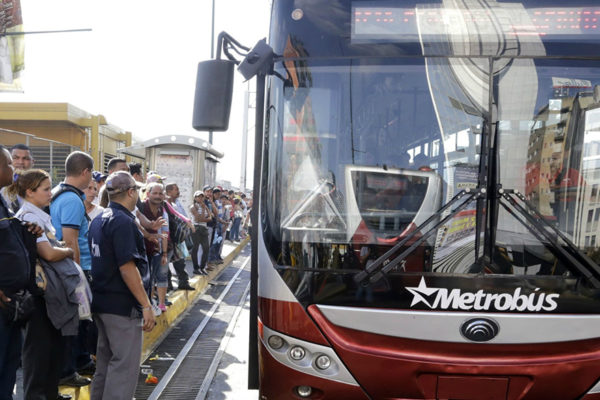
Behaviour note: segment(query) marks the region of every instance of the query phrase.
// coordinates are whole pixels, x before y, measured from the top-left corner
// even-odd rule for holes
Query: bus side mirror
[[[235,62],[228,60],[217,59],[200,62],[198,65],[193,114],[193,128],[200,131],[226,131],[228,127],[232,101]]]
[[[243,75],[247,81],[261,72],[266,74],[271,66],[274,55],[273,49],[266,43],[266,39],[261,39],[247,55],[238,67],[238,71]]]

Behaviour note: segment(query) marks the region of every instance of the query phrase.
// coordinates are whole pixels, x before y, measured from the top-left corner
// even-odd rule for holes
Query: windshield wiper
[[[398,243],[362,271],[354,276],[354,280],[359,284],[364,284],[368,281],[373,284],[386,275],[390,271],[399,264],[422,243],[430,236],[457,214],[468,206],[474,200],[478,199],[486,193],[486,189],[482,188],[473,190],[469,189],[462,190],[441,208]],[[453,210],[444,218],[435,224],[409,247],[393,259],[392,256],[426,227],[436,219],[438,215],[443,213],[459,201],[464,200],[457,208]]]
[[[499,189],[500,199],[500,205],[504,208],[523,225],[558,258],[565,259],[568,269],[571,266],[592,284],[596,288],[600,288],[600,267],[587,256],[558,229],[547,221],[527,200],[519,191],[510,189]],[[566,248],[556,239],[560,238],[566,246]],[[524,208],[517,200],[520,200],[525,206]],[[515,209],[513,210],[508,206],[510,205]],[[525,222],[520,216],[525,217]],[[554,236],[550,231],[554,232]]]

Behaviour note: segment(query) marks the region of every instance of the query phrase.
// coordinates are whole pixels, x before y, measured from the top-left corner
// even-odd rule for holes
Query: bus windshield
[[[296,251],[294,266],[308,268],[332,268],[332,254],[309,257],[304,245],[317,244],[339,254],[355,254],[355,263],[344,263],[344,267],[361,268],[427,221],[434,231],[396,272],[480,273],[474,265],[483,250],[486,234],[493,230],[493,258],[484,272],[519,275],[572,275],[571,271],[540,237],[533,234],[526,220],[500,206],[493,211],[475,199],[454,214],[437,212],[459,192],[477,188],[513,190],[541,215],[544,223],[558,230],[593,261],[600,260],[600,90],[600,62],[591,60],[563,60],[550,58],[408,57],[322,59],[297,58],[278,61],[274,67],[278,77],[270,77],[267,103],[263,190],[262,221],[268,243],[281,255]],[[289,54],[302,55],[302,43],[288,40]],[[496,172],[493,181],[499,187],[491,188],[490,170],[493,164]],[[490,212],[495,226],[485,226]]]

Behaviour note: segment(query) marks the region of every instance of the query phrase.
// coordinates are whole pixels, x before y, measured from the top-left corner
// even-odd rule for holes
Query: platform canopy
[[[173,134],[174,135],[165,135],[152,138],[132,145],[124,148],[119,149],[119,153],[130,155],[140,156],[140,153],[144,153],[146,148],[169,145],[173,145],[186,146],[201,150],[202,150],[219,159],[223,157],[224,153],[218,151],[209,143],[205,140],[194,136]]]

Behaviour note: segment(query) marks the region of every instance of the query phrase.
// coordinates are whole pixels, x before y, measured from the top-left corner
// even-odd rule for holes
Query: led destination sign
[[[354,2],[352,10],[352,40],[378,40],[394,41],[413,40],[418,36],[427,41],[443,40],[440,35],[445,36],[446,40],[453,41],[476,34],[489,34],[492,39],[500,25],[506,35],[514,37],[560,35],[600,35],[600,7],[572,8],[526,8],[518,4],[513,4],[509,7],[496,5],[490,8],[454,9],[430,6],[426,8],[398,8],[386,6],[379,7],[371,5],[374,3]]]

